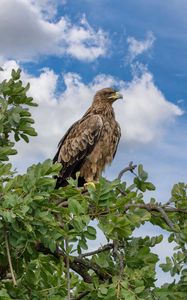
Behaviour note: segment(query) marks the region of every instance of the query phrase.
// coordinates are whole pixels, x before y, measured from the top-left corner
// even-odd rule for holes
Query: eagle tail
[[[55,188],[56,189],[61,188],[59,187],[64,187],[68,185],[68,183],[67,179],[65,179],[62,177],[57,177]]]
[[[55,189],[57,189],[61,187],[64,187],[68,185],[68,180],[62,177],[55,177],[57,178],[56,182]],[[79,176],[78,179],[78,187],[83,187],[86,182],[84,178],[84,177]]]

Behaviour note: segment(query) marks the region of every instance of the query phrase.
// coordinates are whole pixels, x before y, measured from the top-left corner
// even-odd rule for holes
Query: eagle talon
[[[84,184],[84,188],[86,188],[86,189],[90,187],[93,187],[91,188],[96,189],[95,183],[91,181],[89,182],[88,182]]]

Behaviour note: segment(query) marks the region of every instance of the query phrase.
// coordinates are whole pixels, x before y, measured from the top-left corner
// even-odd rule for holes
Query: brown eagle
[[[103,170],[106,165],[111,163],[115,155],[121,134],[120,126],[115,119],[114,111],[112,106],[113,102],[120,98],[124,98],[121,94],[112,88],[105,88],[98,91],[95,95],[91,106],[90,107],[80,120],[76,121],[68,130],[60,141],[58,146],[58,150],[53,160],[54,163],[58,162],[62,164],[62,168],[56,182],[56,188],[67,185],[67,179],[71,177],[74,178],[76,174],[79,170],[80,174],[78,180],[78,185],[81,186],[87,182],[97,181]]]

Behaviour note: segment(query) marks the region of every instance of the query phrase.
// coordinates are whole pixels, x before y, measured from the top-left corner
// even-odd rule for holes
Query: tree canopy
[[[171,192],[171,198],[160,204],[153,198],[145,202],[146,191],[155,190],[155,186],[148,180],[148,174],[144,170],[142,165],[137,166],[137,175],[134,171],[135,167],[131,164],[120,173],[118,177],[112,181],[102,178],[94,186],[90,185],[85,188],[77,188],[77,180],[70,179],[67,187],[55,189],[55,176],[60,172],[61,164],[53,164],[50,159],[40,163],[30,166],[25,174],[21,175],[16,172],[10,162],[10,155],[17,155],[16,144],[21,138],[28,143],[30,136],[35,136],[36,132],[33,126],[34,121],[31,117],[30,106],[36,106],[32,97],[27,96],[29,85],[24,86],[20,78],[21,70],[12,70],[11,78],[0,83],[0,241],[0,299],[6,300],[13,299],[36,300],[47,299],[51,300],[70,299],[75,300],[82,299],[86,300],[97,299],[113,300],[117,299],[132,300],[185,300],[187,293],[187,195],[187,183],[176,183]],[[175,246],[172,257],[166,257],[165,263],[160,264],[158,255],[153,252],[154,246],[162,242],[164,235],[140,237],[133,236],[135,229],[148,222],[160,228],[160,232],[168,232],[168,243],[175,242]],[[165,283],[160,287],[156,287],[157,274],[155,268],[158,263],[164,272],[168,272],[173,276],[178,274],[179,278],[171,283]],[[121,179],[126,170],[132,173],[132,181],[130,185]],[[107,240],[98,248],[98,232],[96,227],[100,229]],[[96,240],[96,249],[89,249],[89,240]],[[98,226],[93,226],[93,220]]]

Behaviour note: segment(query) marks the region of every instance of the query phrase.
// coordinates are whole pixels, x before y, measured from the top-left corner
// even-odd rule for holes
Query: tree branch
[[[134,169],[138,166],[137,165],[133,165],[133,164],[132,160],[129,164],[129,166],[124,168],[124,169],[121,170],[117,178],[120,180],[121,180],[121,179],[124,174],[125,173],[129,171],[135,175],[138,176],[134,173]]]
[[[92,280],[92,276],[90,276],[88,272],[88,268],[79,263],[74,261],[70,261],[70,268],[78,274],[83,278],[84,282],[88,283],[92,283],[93,279]]]
[[[114,245],[113,243],[109,243],[109,244],[103,246],[95,250],[90,252],[84,253],[78,256],[80,258],[82,258],[94,255],[94,254],[98,254],[105,251],[112,249],[113,249]]]
[[[125,206],[125,212],[131,207],[146,209],[149,211],[160,211],[160,207],[166,212],[180,212],[186,214],[187,214],[187,209],[183,209],[172,207],[165,207],[164,205],[162,206],[146,204],[140,203],[142,204],[137,204],[130,203],[126,205]]]
[[[83,292],[78,296],[77,297],[72,299],[73,300],[81,300],[82,298],[90,293],[89,291],[85,291]]]
[[[68,205],[68,201],[61,200],[58,204],[58,207],[67,207]]]
[[[172,207],[167,207],[159,205],[141,204],[128,204],[126,205],[125,206],[125,213],[129,208],[133,207],[136,208],[145,209],[149,211],[155,211],[160,212],[161,215],[164,220],[169,227],[173,230],[174,230],[174,225],[172,221],[169,218],[166,212],[179,212],[187,214],[187,209],[180,209]]]
[[[168,216],[164,210],[161,206],[158,206],[157,209],[161,214],[166,223],[170,228],[174,230],[174,226],[172,221],[170,220]]]
[[[69,259],[69,266],[70,268],[81,276],[85,282],[90,283],[92,283],[92,278],[89,274],[88,272],[90,269],[94,271],[98,276],[101,281],[108,280],[111,276],[111,275],[107,273],[95,263],[94,263],[89,260],[84,258],[76,257],[71,256],[71,259]],[[67,268],[67,254],[61,248],[57,247],[54,253],[52,252],[42,244],[37,242],[36,246],[36,250],[45,254],[50,254],[56,257],[56,258],[63,257],[64,262]]]
[[[101,281],[104,281],[112,277],[112,275],[108,273],[95,263],[87,259],[83,259],[79,257],[73,257],[73,261],[78,264],[85,267],[87,270],[91,270],[90,269],[94,271],[98,276]]]
[[[9,266],[10,270],[13,283],[14,286],[18,285],[17,284],[16,279],[15,277],[13,268],[11,258],[10,252],[8,239],[7,232],[6,228],[4,228],[4,232],[5,244],[7,255]]]
[[[71,287],[70,276],[70,264],[68,250],[68,244],[69,246],[68,241],[68,239],[65,239],[66,255],[67,253],[66,260],[67,276],[67,282],[68,296],[68,300],[71,300],[71,296],[70,291]]]

